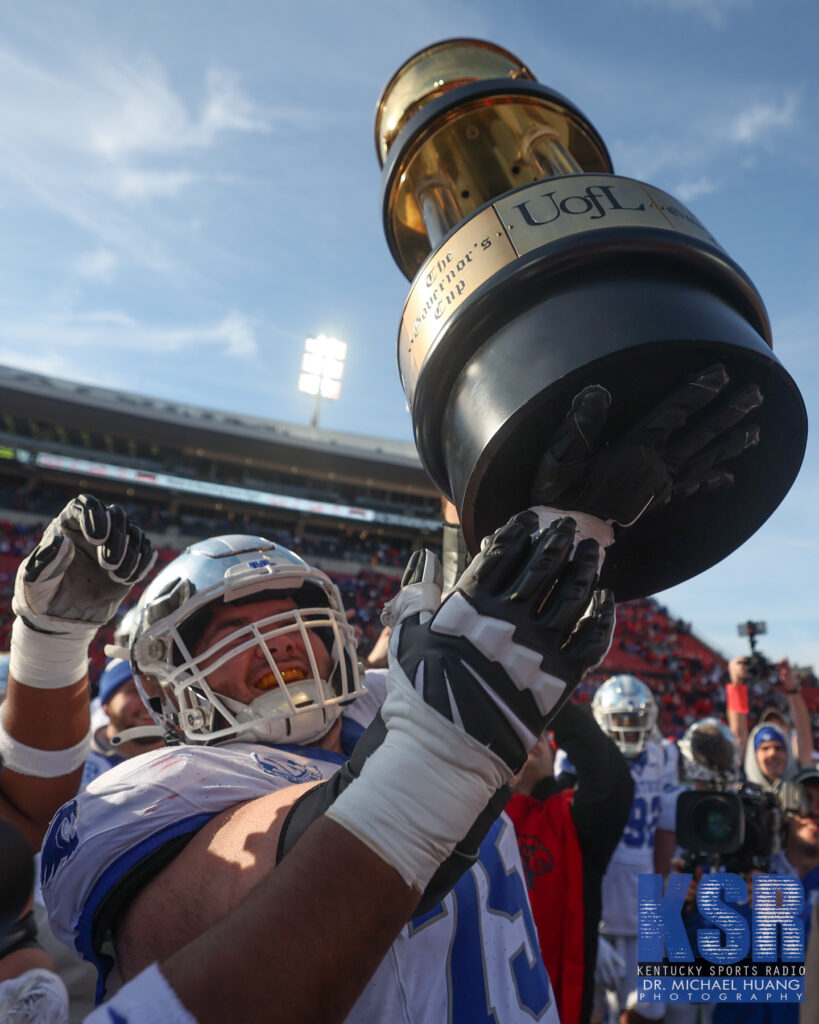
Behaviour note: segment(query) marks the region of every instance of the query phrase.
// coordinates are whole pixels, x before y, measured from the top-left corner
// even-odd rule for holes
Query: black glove
[[[575,396],[569,413],[540,461],[532,492],[532,504],[589,513],[609,523],[630,527],[644,513],[658,508],[675,499],[732,484],[734,477],[723,465],[759,440],[759,426],[739,422],[762,402],[762,394],[754,384],[717,398],[730,380],[724,367],[718,364],[692,376],[685,385],[661,401],[653,411],[619,438],[601,442],[611,402],[610,393],[600,385],[589,386]]]
[[[609,647],[614,618],[613,596],[593,590],[599,553],[597,542],[581,542],[572,558],[575,523],[568,517],[537,534],[535,513],[523,513],[496,533],[441,605],[441,562],[429,551],[413,555],[400,592],[386,607],[381,620],[391,628],[386,698],[381,711],[386,733],[356,779],[342,791],[324,813],[390,863],[406,882],[433,897],[473,860],[482,835],[498,811],[499,791],[519,768],[549,718],[567,698],[585,670],[600,661]]]
[[[441,606],[432,614],[429,600],[412,601],[416,588],[433,586],[429,552],[416,552],[409,563],[399,596],[385,615],[385,621],[393,625],[391,671],[400,670],[424,702],[502,759],[513,773],[519,770],[540,733],[576,687],[584,673],[603,659],[610,645],[614,621],[614,599],[612,593],[595,589],[600,549],[595,541],[582,541],[572,555],[575,522],[563,517],[538,535],[536,514],[524,511],[490,537]]]

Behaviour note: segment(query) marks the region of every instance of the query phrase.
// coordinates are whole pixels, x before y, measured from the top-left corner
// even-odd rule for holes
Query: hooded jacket
[[[764,791],[776,792],[782,780],[769,781],[764,775],[759,765],[756,753],[755,738],[761,729],[768,728],[775,730],[785,748],[787,760],[783,780],[792,780],[799,771],[799,767],[792,753],[790,736],[778,725],[770,721],[765,721],[754,727],[749,734],[746,746],[743,768],[746,781],[758,787]]]

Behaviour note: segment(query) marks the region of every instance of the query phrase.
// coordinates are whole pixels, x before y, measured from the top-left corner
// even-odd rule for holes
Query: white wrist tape
[[[69,1020],[69,997],[64,983],[60,977],[52,971],[41,967],[31,969],[19,975],[0,982],[0,1019],[7,1023],[36,1021],[45,1022],[60,1022]]]
[[[423,892],[438,867],[468,831],[491,797],[511,777],[507,766],[490,751],[424,703],[408,682],[391,686],[381,713],[389,731],[382,745],[367,759],[360,777],[340,795],[326,813],[397,870],[407,883]]]
[[[92,739],[92,730],[77,744],[69,748],[53,751],[47,751],[25,745],[8,734],[0,720],[0,765],[22,775],[41,778],[54,778],[69,774],[82,766],[86,760]]]
[[[44,689],[56,689],[71,685],[86,675],[88,668],[88,647],[99,627],[92,624],[82,635],[70,634],[47,634],[29,628],[19,616],[14,621],[12,628],[9,673],[17,682],[30,687]]]
[[[110,999],[84,1018],[84,1024],[110,1024],[114,1021],[125,1021],[129,1024],[155,1024],[158,1020],[165,1024],[197,1024],[196,1018],[187,1010],[155,962],[125,985]]]
[[[598,570],[602,567],[605,556],[605,549],[614,543],[614,533],[612,524],[590,514],[569,510],[558,509],[541,505],[532,507],[531,511],[535,512],[538,516],[540,531],[544,530],[555,520],[569,516],[574,519],[576,524],[574,550],[579,542],[586,539],[594,539],[600,547],[600,556]]]

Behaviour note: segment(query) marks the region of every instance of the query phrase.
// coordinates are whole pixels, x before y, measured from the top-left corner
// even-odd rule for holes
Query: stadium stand
[[[30,551],[45,525],[70,497],[87,489],[107,501],[118,501],[147,528],[164,564],[189,543],[218,533],[241,532],[263,534],[303,554],[337,581],[360,638],[360,651],[365,657],[380,633],[380,608],[394,593],[411,550],[421,545],[440,550],[441,530],[440,500],[410,443],[324,430],[168,402],[0,366],[0,650],[8,647],[11,590],[18,562]],[[726,660],[652,598],[620,604],[613,646],[601,667],[580,686],[576,700],[588,704],[599,682],[616,672],[634,674],[652,686],[660,707],[659,726],[664,735],[679,736],[694,719],[723,713]],[[803,692],[819,729],[819,688],[812,673],[803,674]],[[102,646],[112,638],[107,629],[93,650],[92,681],[104,665]],[[753,715],[772,701],[766,687],[751,692]]]

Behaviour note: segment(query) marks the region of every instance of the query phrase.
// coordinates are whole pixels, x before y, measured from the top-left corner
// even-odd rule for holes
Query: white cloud
[[[177,198],[195,183],[206,180],[224,190],[236,190],[237,182],[216,156],[203,160],[232,134],[257,135],[272,131],[275,114],[253,102],[231,71],[211,68],[186,97],[174,86],[163,68],[154,58],[102,56],[81,46],[58,43],[45,55],[0,46],[0,94],[14,100],[0,105],[0,190],[13,208],[34,204],[90,233],[101,248],[163,273],[180,271],[169,251],[175,249],[180,224],[164,225],[159,218],[176,212],[150,209],[151,219],[144,214],[154,202]]]
[[[0,348],[0,364],[45,375],[67,378],[73,380],[83,379],[81,369],[72,360],[67,358],[56,351],[50,351],[40,354],[16,347],[9,349]]]
[[[746,10],[751,6],[752,0],[641,0],[642,4],[665,9],[675,13],[686,14],[690,13],[704,19],[716,28],[722,28],[735,11]]]
[[[145,324],[118,310],[99,310],[94,312],[53,314],[34,321],[7,321],[3,328],[3,339],[12,346],[12,351],[25,353],[25,359],[0,354],[0,361],[15,365],[25,365],[32,369],[51,359],[53,351],[61,353],[60,364],[70,363],[68,374],[71,378],[93,350],[98,348],[108,352],[136,352],[146,355],[191,352],[199,355],[204,347],[216,350],[229,357],[246,358],[253,356],[258,349],[253,321],[239,311],[230,311],[217,322],[183,327]],[[57,370],[53,367],[45,371],[54,374]]]
[[[211,68],[206,75],[204,101],[200,112],[192,114],[169,84],[162,68],[153,60],[145,58],[137,62],[110,64],[96,67],[88,85],[96,97],[95,107],[89,120],[87,141],[92,151],[109,161],[118,163],[138,155],[169,154],[212,146],[225,131],[268,133],[271,129],[271,116],[244,94],[236,77],[229,71]]]
[[[766,148],[779,144],[783,135],[798,126],[801,98],[796,90],[784,93],[780,99],[757,100],[741,108],[729,96],[711,97],[711,112],[704,118],[695,102],[690,108],[697,113],[685,112],[675,120],[673,138],[657,131],[650,135],[644,134],[636,141],[615,140],[612,147],[615,164],[622,173],[651,183],[664,176],[670,192],[685,202],[717,191],[725,185],[724,167],[728,165],[752,169]]]
[[[131,316],[118,310],[98,310],[80,314],[70,314],[56,317],[54,322],[80,324],[85,323],[97,326],[123,328],[134,328],[138,326],[138,322]],[[35,323],[35,329],[39,329]]]
[[[215,336],[227,341],[227,354],[237,356],[250,356],[255,354],[258,348],[252,325],[244,315],[236,312],[230,312],[214,329]]]
[[[107,248],[99,248],[94,251],[82,254],[75,264],[75,273],[80,277],[88,280],[106,283],[113,279],[119,263],[117,256]]]
[[[710,194],[718,190],[719,186],[714,180],[706,174],[695,180],[683,181],[673,187],[672,191],[674,195],[684,202],[690,202],[703,195]]]
[[[754,103],[734,117],[727,127],[727,136],[730,141],[741,144],[750,145],[768,141],[772,132],[795,127],[799,108],[799,98],[796,93],[791,92],[778,101],[774,100]]]
[[[257,106],[244,95],[235,76],[229,71],[222,69],[210,69],[207,75],[207,85],[208,97],[202,113],[199,125],[199,134],[207,141],[223,130],[268,133],[271,129],[271,119],[269,113]]]
[[[683,126],[678,124],[676,135],[671,138],[655,135],[648,137],[642,136],[639,142],[615,140],[612,148],[615,164],[620,173],[651,183],[670,168],[679,171],[683,168],[692,175],[696,174],[709,159],[711,152],[704,140],[696,137],[697,127],[693,125],[688,133]]]
[[[115,192],[121,199],[140,201],[157,198],[173,198],[195,180],[195,175],[187,171],[160,171],[129,169],[124,169],[115,176]]]

